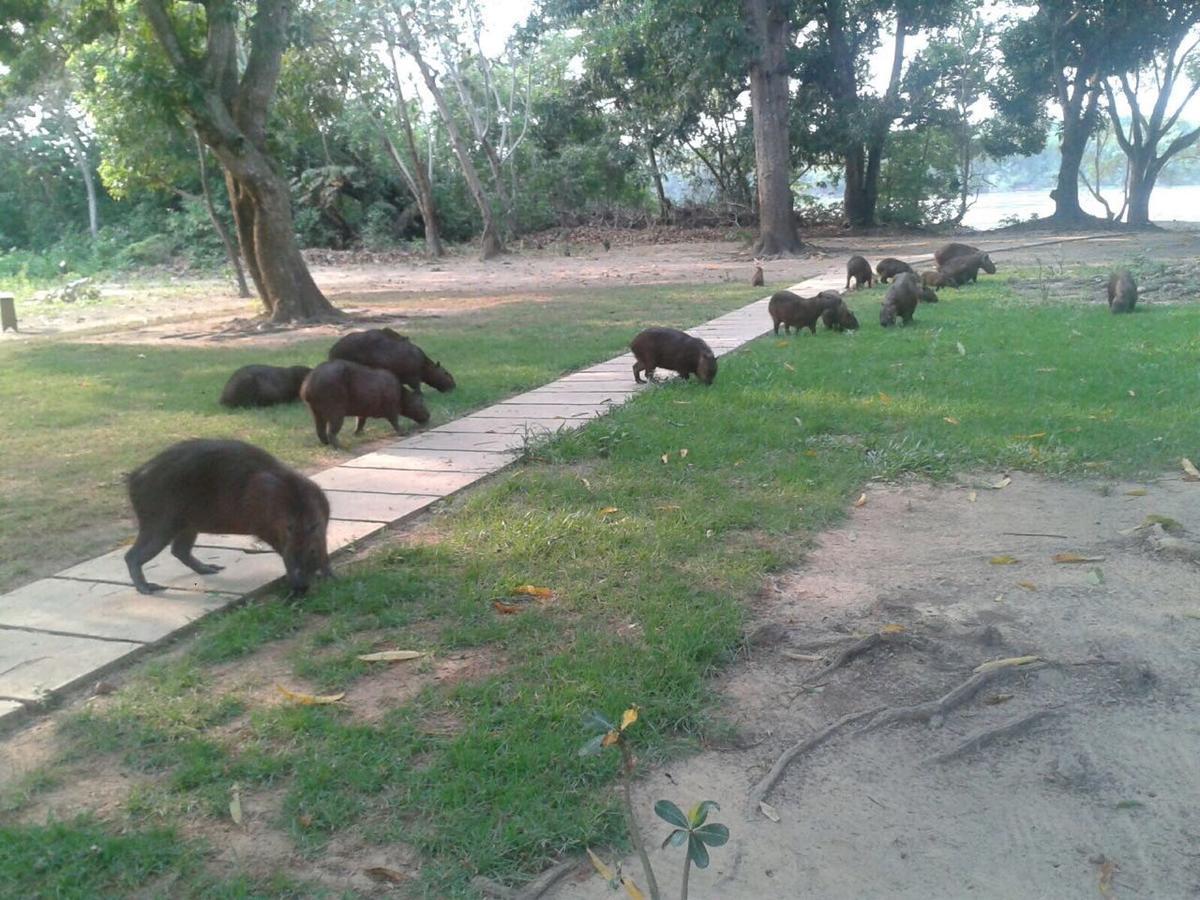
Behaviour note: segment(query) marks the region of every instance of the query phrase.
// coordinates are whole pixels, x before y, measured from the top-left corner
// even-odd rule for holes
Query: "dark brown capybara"
[[[846,289],[849,290],[852,278],[855,283],[855,289],[861,288],[865,282],[868,288],[874,285],[875,278],[869,262],[863,256],[855,255],[850,258],[847,263],[847,276]]]
[[[951,242],[944,245],[934,252],[934,259],[936,266],[940,269],[944,267],[946,263],[955,258],[963,256],[967,256],[982,252],[976,247],[962,243],[955,242]]]
[[[291,402],[298,400],[300,386],[312,368],[305,366],[279,367],[264,365],[247,365],[236,370],[225,385],[220,398],[220,404],[230,407],[262,407]]]
[[[790,332],[793,328],[798,332],[804,328],[809,328],[812,333],[816,334],[816,325],[826,310],[835,308],[843,302],[841,295],[834,291],[824,291],[812,298],[805,298],[789,291],[784,290],[775,293],[769,300],[768,311],[773,321],[774,333],[778,335],[780,324],[784,326],[785,334]]]
[[[855,330],[859,329],[859,323],[855,315],[844,302],[839,299],[838,304],[826,308],[822,315],[822,322],[827,329],[836,331]]]
[[[927,270],[920,273],[921,280],[924,286],[930,288],[939,288],[953,285],[943,272],[935,270]]]
[[[755,269],[751,281],[752,286],[764,286],[764,274],[762,266],[757,260],[755,263]]]
[[[976,253],[952,258],[941,269],[943,276],[948,284],[959,287],[969,282],[977,282],[978,271],[982,268],[987,274],[995,274],[996,268],[987,253]]]
[[[1107,286],[1108,305],[1112,313],[1117,314],[1132,312],[1137,301],[1138,292],[1136,284],[1130,272],[1126,269],[1119,269],[1111,274]]]
[[[430,359],[423,350],[406,337],[388,328],[349,333],[337,341],[330,350],[328,355],[330,360],[345,360],[376,368],[386,369],[411,388],[418,390],[422,382],[441,392],[454,390],[455,382],[451,374],[437,362]]]
[[[718,365],[715,355],[705,342],[676,329],[660,327],[651,327],[642,331],[632,340],[630,347],[637,361],[633,367],[635,382],[646,383],[639,375],[644,371],[648,380],[653,381],[654,370],[660,367],[675,371],[686,380],[693,374],[706,385],[711,385],[716,377]]]
[[[888,283],[889,279],[893,279],[901,273],[910,273],[914,271],[909,264],[898,259],[889,257],[882,260],[877,264],[876,269],[880,283]]]
[[[910,324],[924,288],[915,274],[910,272],[898,275],[886,294],[881,308],[880,323],[884,328],[895,324],[898,315],[904,324]]]
[[[325,541],[331,506],[321,488],[265,451],[242,441],[198,439],[183,441],[168,448],[128,475],[128,492],[140,528],[135,543],[124,556],[136,590],[145,594],[161,590],[162,586],[147,582],[141,568],[170,544],[173,556],[202,576],[220,571],[221,567],[202,563],[191,552],[199,533],[255,535],[282,556],[291,588],[297,593],[304,593],[315,575],[332,576]]]
[[[368,418],[385,418],[397,433],[401,433],[399,419],[401,415],[423,424],[431,418],[420,391],[410,387],[386,369],[374,368],[345,360],[331,360],[317,366],[301,386],[301,396],[312,412],[317,435],[321,443],[340,448],[337,437],[346,416],[358,416],[355,434],[361,433]]]
[[[939,300],[937,293],[931,288],[922,284],[919,284],[918,288],[920,292],[920,302],[929,303],[937,303]]]

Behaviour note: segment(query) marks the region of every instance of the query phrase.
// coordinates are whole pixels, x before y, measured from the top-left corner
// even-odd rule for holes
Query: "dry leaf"
[[[986,662],[976,667],[973,671],[976,674],[1001,668],[1021,666],[1042,660],[1039,656],[1030,655],[1030,656],[1015,657],[1007,658]]]
[[[586,848],[586,852],[598,874],[607,881],[612,881],[615,877],[613,869],[603,862],[590,848]]]
[[[601,742],[601,747],[607,747],[612,746],[618,743],[620,739],[619,731],[608,731],[604,736]]]
[[[1098,885],[1101,894],[1106,897],[1113,897],[1112,888],[1112,884],[1115,873],[1120,869],[1119,865],[1114,861],[1110,860],[1106,860],[1100,864],[1099,880]]]
[[[853,503],[854,507],[859,508],[863,507],[867,502],[867,495],[863,492],[858,499]]]
[[[498,600],[493,600],[492,605],[497,612],[502,615],[510,615],[519,613],[523,609],[521,605],[508,603]]]
[[[632,706],[624,711],[621,719],[620,728],[622,732],[638,720],[639,710],[637,706]]]
[[[377,866],[364,869],[364,874],[373,880],[380,883],[401,884],[405,883],[408,879],[400,872],[391,868]]]
[[[942,418],[946,423],[957,426],[961,424],[957,418],[951,416],[947,416]]]
[[[906,626],[899,624],[887,624],[881,628],[879,633],[886,635],[903,633],[907,631]]]
[[[229,810],[232,821],[237,825],[241,826],[243,822],[243,813],[240,798],[240,791],[239,786],[235,783],[231,788],[231,797],[229,805]]]
[[[880,402],[884,405],[890,405],[892,402],[892,397],[884,392],[879,392],[879,398]]]
[[[689,450],[686,448],[682,448],[680,451],[680,457],[685,458],[688,456]]]
[[[759,800],[759,808],[763,815],[773,822],[779,823],[782,820],[777,810],[772,806],[764,801]]]
[[[989,486],[997,490],[1005,488],[1012,483],[1012,479],[1006,475],[999,481]]]
[[[983,702],[987,705],[1000,705],[1013,699],[1014,694],[994,694],[985,698]]]
[[[1137,488],[1125,492],[1127,496],[1136,497],[1146,496],[1149,492],[1143,488]]]
[[[361,661],[373,662],[380,661],[406,661],[418,659],[428,655],[424,652],[408,650],[388,650],[359,655],[357,659]]]
[[[967,497],[968,501],[974,503],[977,499],[977,492],[973,490],[968,493]]]
[[[1056,367],[1041,367],[1035,370],[1040,373],[1052,373],[1056,371]]]
[[[1135,391],[1131,389],[1130,388],[1127,392],[1130,397],[1135,399],[1137,395]]]
[[[1042,431],[1040,432],[1025,434],[1021,434],[1013,435],[1013,439],[1018,440],[1034,440],[1046,437],[1048,432]]]
[[[961,342],[956,342],[956,347],[959,354],[965,356],[966,354],[966,350],[964,346]]]
[[[806,654],[784,650],[780,653],[785,657],[796,661],[807,662],[819,662],[825,660],[824,656],[817,654]]]
[[[815,458],[819,455],[817,451],[812,449],[805,450],[805,456]]]
[[[789,346],[789,341],[780,340],[776,342],[776,346],[780,348]]]
[[[526,584],[515,588],[511,593],[514,595],[523,595],[532,597],[541,600],[548,600],[554,598],[554,592],[548,588]]]
[[[1019,581],[1015,584],[1030,592],[1037,591],[1037,585],[1031,581],[1025,580]]]
[[[611,506],[602,508],[599,512],[600,515],[605,516],[613,514],[619,512],[619,508]]]
[[[661,461],[664,465],[668,463],[669,459],[669,454],[665,453],[660,456]]]
[[[585,478],[581,476],[577,476],[578,478],[588,491],[590,492],[592,491],[592,487],[589,481]]]
[[[1083,556],[1079,554],[1071,552],[1059,553],[1052,556],[1053,563],[1082,563],[1103,561],[1106,558],[1102,556]]]
[[[1181,458],[1181,465],[1185,473],[1184,481],[1200,481],[1200,470],[1187,458]]]
[[[678,510],[682,507],[678,504],[660,504],[655,506],[655,509],[661,511],[667,511]]]
[[[634,881],[626,876],[621,876],[621,884],[624,888],[630,900],[646,900],[645,894],[640,889]]]
[[[786,369],[792,372],[796,371],[795,367],[789,363],[785,362],[784,361],[783,365]]]
[[[1018,563],[1018,559],[1010,555],[997,555],[990,558],[989,562],[993,565],[1010,565]]]
[[[293,691],[276,683],[276,688],[284,697],[300,705],[324,705],[336,703],[345,697],[345,692],[329,695],[312,695]]]

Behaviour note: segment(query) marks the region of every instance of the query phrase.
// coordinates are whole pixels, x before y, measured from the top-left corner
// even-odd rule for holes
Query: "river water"
[[[968,211],[963,221],[964,226],[984,230],[1011,224],[1011,217],[1016,216],[1023,222],[1034,213],[1043,218],[1053,214],[1054,205],[1049,196],[1050,187],[1043,190],[999,191],[981,194],[976,202]],[[1153,221],[1200,221],[1200,185],[1157,187],[1151,195],[1150,216]],[[1081,205],[1085,211],[1101,217],[1105,215],[1103,207],[1081,187]],[[1104,191],[1104,195],[1115,213],[1121,205],[1121,191],[1116,189]]]

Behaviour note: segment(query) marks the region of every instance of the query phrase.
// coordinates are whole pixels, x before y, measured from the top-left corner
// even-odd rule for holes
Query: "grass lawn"
[[[406,543],[382,550],[296,605],[268,599],[211,621],[174,658],[144,665],[119,693],[65,721],[62,759],[9,792],[0,809],[15,815],[98,759],[138,785],[111,819],[0,831],[0,883],[29,884],[28,866],[40,863],[35,891],[54,896],[95,895],[171,872],[173,896],[249,896],[276,890],[240,872],[206,866],[197,821],[211,823],[207,841],[229,825],[229,795],[281,797],[272,826],[314,859],[332,839],[414,847],[424,862],[415,895],[465,898],[473,874],[520,881],[561,853],[622,839],[623,825],[608,786],[617,770],[614,755],[580,758],[584,714],[595,708],[613,717],[633,702],[643,709],[631,735],[641,759],[652,762],[719,734],[719,672],[739,652],[747,604],[766,572],[797,563],[812,535],[836,520],[869,479],[999,468],[1116,478],[1157,474],[1199,451],[1200,306],[1154,306],[1121,318],[1096,305],[1020,303],[998,277],[921,307],[911,328],[878,327],[879,290],[851,296],[863,328],[859,334],[764,338],[724,361],[714,387],[668,383],[587,427],[539,448],[534,459],[468,493]],[[492,665],[471,679],[426,682],[420,693],[368,719],[352,703],[356,690],[389,674],[355,659],[361,652],[391,647],[434,651],[433,665],[464,650],[487,651]],[[228,670],[283,651],[291,682],[320,692],[349,691],[346,702],[323,706],[289,706],[239,685]],[[526,583],[551,587],[556,598],[514,615],[498,615],[491,601]],[[108,864],[85,870],[71,856],[92,843],[104,847]],[[541,329],[547,310],[524,324]]]
[[[229,411],[216,402],[231,371],[247,363],[314,365],[323,359],[332,339],[304,339],[302,331],[293,346],[267,349],[232,344],[191,347],[44,341],[6,344],[0,348],[0,403],[6,425],[0,436],[0,591],[44,572],[43,559],[67,565],[113,546],[128,531],[115,525],[129,511],[122,476],[171,442],[190,437],[235,437],[248,440],[303,468],[338,464],[344,457],[318,445],[307,409],[300,403],[266,410]],[[624,350],[633,334],[648,324],[669,323],[690,326],[751,301],[760,294],[745,286],[639,288],[569,294],[550,302],[511,303],[468,315],[418,321],[404,330],[454,373],[460,388],[448,395],[427,392],[435,425]],[[386,423],[374,421],[362,438],[391,434]],[[347,447],[361,444],[346,432]]]

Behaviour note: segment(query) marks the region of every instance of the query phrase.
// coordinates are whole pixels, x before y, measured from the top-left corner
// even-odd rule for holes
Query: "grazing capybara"
[[[264,365],[247,365],[236,370],[225,385],[220,398],[220,404],[230,407],[262,407],[291,402],[298,400],[300,386],[312,368],[305,366],[279,367]]]
[[[939,288],[953,285],[943,272],[935,270],[927,270],[920,273],[921,280],[924,286],[930,288]]]
[[[374,368],[345,360],[331,360],[317,366],[305,380],[301,388],[301,397],[310,408],[319,441],[341,449],[337,439],[345,417],[358,416],[355,434],[361,433],[368,418],[385,418],[397,433],[401,433],[398,418],[402,415],[422,425],[431,418],[419,390],[410,387],[385,369]]]
[[[654,370],[659,367],[675,371],[686,380],[693,374],[706,385],[711,385],[717,374],[717,361],[713,352],[705,342],[676,329],[660,327],[651,327],[642,331],[632,340],[630,347],[637,361],[633,367],[635,382],[646,383],[639,375],[644,371],[648,380],[653,381]]]
[[[955,242],[951,242],[944,245],[934,253],[934,258],[936,266],[940,269],[944,267],[949,261],[957,257],[966,256],[982,252],[976,247],[962,243]]]
[[[862,287],[864,282],[868,288],[874,285],[874,274],[868,261],[863,256],[855,255],[850,258],[847,263],[847,276],[846,289],[849,290],[851,279],[855,281],[855,289]]]
[[[911,322],[923,290],[921,283],[915,274],[910,272],[899,274],[885,296],[880,315],[880,323],[884,328],[895,324],[898,315],[906,325]]]
[[[1108,304],[1111,312],[1117,314],[1132,312],[1137,301],[1137,286],[1130,272],[1126,269],[1121,269],[1114,272],[1110,275],[1107,287]]]
[[[329,351],[329,360],[340,359],[390,371],[401,381],[415,390],[424,382],[442,393],[454,390],[455,382],[451,374],[438,363],[433,361],[415,344],[406,337],[388,328],[349,333],[337,341]]]
[[[981,268],[989,274],[994,274],[996,269],[987,253],[975,253],[952,258],[942,267],[941,271],[947,283],[959,287],[969,282],[976,282],[978,273]]]
[[[920,297],[920,302],[929,303],[937,303],[939,300],[937,293],[931,288],[922,284],[919,285]]]
[[[822,322],[826,328],[834,331],[857,330],[859,326],[857,318],[844,302],[839,299],[838,304],[826,308],[822,315]]]
[[[833,294],[834,300],[829,295],[805,298],[784,289],[773,294],[769,301],[768,310],[772,320],[775,334],[779,333],[780,324],[784,326],[785,334],[790,333],[793,328],[798,332],[804,328],[809,328],[815,335],[817,322],[825,310],[836,302],[841,302],[840,298]]]
[[[913,270],[910,265],[898,259],[889,257],[882,260],[877,264],[876,269],[878,276],[878,280],[882,283],[888,283],[889,279],[893,279],[901,273],[911,273]]]
[[[128,492],[139,525],[138,537],[124,557],[134,585],[143,595],[164,589],[159,585],[147,582],[141,568],[170,544],[173,556],[200,575],[214,574],[222,567],[201,563],[191,551],[199,533],[254,535],[282,556],[290,585],[296,593],[304,593],[315,575],[331,576],[325,536],[331,511],[327,497],[317,485],[261,449],[241,441],[197,439],[184,441],[168,448],[128,475]]]

